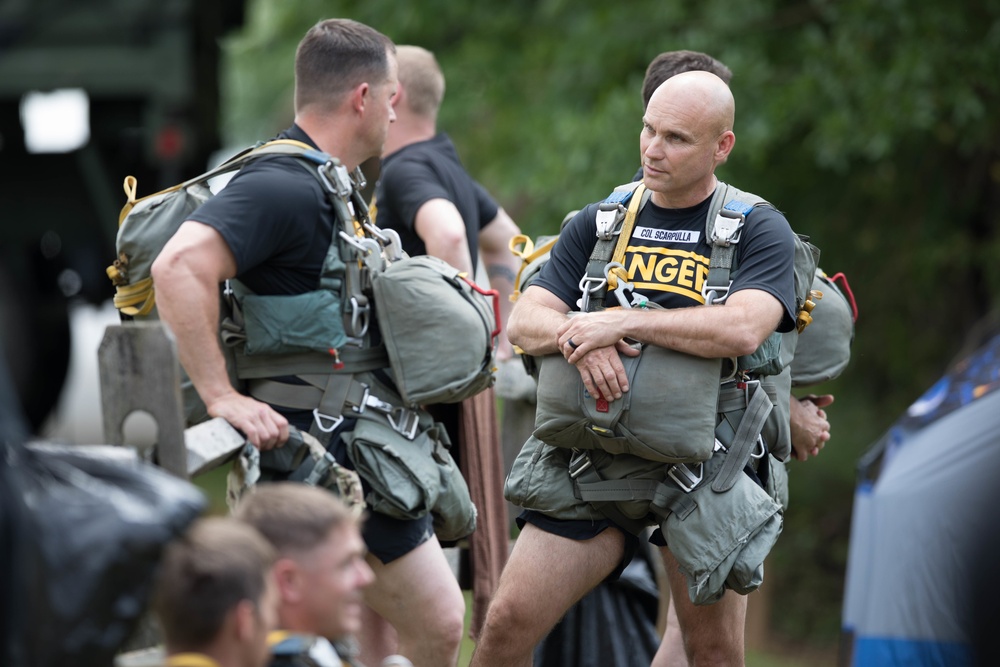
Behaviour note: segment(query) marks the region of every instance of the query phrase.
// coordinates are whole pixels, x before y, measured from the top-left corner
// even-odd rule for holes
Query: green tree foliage
[[[370,24],[400,43],[420,44],[436,52],[449,86],[439,122],[455,140],[466,164],[529,234],[553,233],[565,212],[604,197],[611,187],[630,178],[639,164],[640,88],[647,63],[661,50],[705,50],[734,70],[737,147],[719,176],[770,199],[823,249],[823,268],[847,274],[861,310],[852,365],[841,379],[819,390],[836,392],[833,441],[816,463],[792,464],[792,507],[777,551],[778,627],[798,636],[836,634],[855,459],[942,370],[972,324],[996,304],[1000,279],[998,216],[1000,202],[1000,92],[1000,3],[996,0],[923,0],[742,0],[596,2],[592,0],[515,0],[459,3],[451,0],[337,2],[326,0],[250,1],[247,29],[228,43],[227,133],[237,144],[270,135],[291,121],[292,62],[296,41],[318,19],[343,15]]]

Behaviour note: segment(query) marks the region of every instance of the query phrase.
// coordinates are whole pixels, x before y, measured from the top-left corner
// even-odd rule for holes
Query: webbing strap
[[[646,187],[640,182],[634,182],[616,189],[600,206],[606,208],[598,210],[598,237],[586,267],[586,271],[581,283],[584,292],[582,310],[590,312],[603,310],[609,285],[606,270],[616,253],[616,249],[621,243],[623,256],[638,211],[648,198],[641,196]],[[601,216],[614,216],[614,223],[601,223]],[[630,204],[627,210],[623,207],[626,203]],[[634,193],[641,193],[637,198]],[[605,233],[600,232],[605,227]]]
[[[207,172],[155,193],[137,199],[137,179],[130,175],[125,178],[123,185],[127,201],[120,213],[119,227],[135,205],[144,200],[192,186],[198,183],[205,182],[219,175],[238,169],[248,161],[264,155],[288,155],[305,157],[318,164],[328,160],[329,156],[305,143],[289,139],[281,139],[268,142],[259,146],[246,148],[228,160]]]
[[[707,305],[724,302],[732,285],[731,274],[734,269],[736,247],[739,242],[746,216],[758,205],[769,205],[766,200],[719,181],[711,201],[706,219],[706,239],[712,246],[708,273],[704,282],[702,293]]]
[[[717,492],[726,492],[736,483],[737,475],[743,474],[743,470],[757,442],[765,422],[773,407],[772,403],[766,392],[757,388],[750,399],[732,441],[728,447],[728,453],[721,469],[712,484],[712,489]]]
[[[323,376],[307,376],[314,379],[321,378],[325,381],[319,386],[308,384],[293,384],[265,379],[254,379],[247,382],[248,394],[263,402],[288,408],[303,410],[319,409],[324,416],[335,418],[342,416],[345,405],[362,405],[366,388],[365,384],[358,382],[353,375],[332,374]]]
[[[638,213],[651,196],[651,192],[647,190],[644,184],[640,182],[633,193],[627,209],[625,218],[613,253],[610,258],[611,263],[623,264],[624,255],[629,243]],[[616,271],[610,271],[608,277],[608,290],[613,290],[617,288],[617,282],[619,275]],[[627,277],[623,269],[620,269],[622,277]]]
[[[514,290],[509,299],[512,302],[516,302],[520,295],[521,276],[526,267],[532,262],[545,255],[550,253],[559,237],[555,236],[536,247],[530,237],[519,233],[511,238],[508,245],[510,252],[522,260],[514,281]]]
[[[666,483],[648,479],[624,479],[620,480],[578,481],[577,486],[580,499],[596,504],[638,500],[651,502],[650,510],[662,517],[674,512],[682,519],[687,517],[697,506],[690,496],[680,489],[671,487]],[[592,473],[599,479],[597,472]]]
[[[739,410],[743,410],[747,407],[749,399],[748,390],[737,387],[737,383],[731,382],[720,387],[718,404],[717,409],[717,413],[727,413]],[[764,391],[772,403],[776,403],[778,399],[777,390],[774,383],[765,380],[761,380],[760,385],[757,391]]]
[[[641,534],[646,529],[646,523],[640,520],[633,519],[623,514],[613,502],[605,500],[588,501],[607,518],[623,530],[635,535]],[[575,491],[582,498],[582,488],[594,484],[599,484],[604,481],[594,469],[594,465],[588,465],[574,480]],[[589,457],[584,451],[582,454]]]
[[[262,354],[249,356],[241,353],[238,345],[235,349],[237,377],[245,380],[280,376],[310,374],[330,374],[349,375],[360,372],[378,370],[389,366],[387,353],[383,345],[370,348],[345,347],[338,352],[345,369],[341,371],[334,369],[335,359],[329,355],[315,352],[282,355]]]

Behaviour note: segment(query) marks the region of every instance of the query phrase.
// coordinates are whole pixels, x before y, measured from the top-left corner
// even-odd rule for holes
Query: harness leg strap
[[[728,449],[728,453],[721,469],[712,484],[712,489],[717,492],[725,492],[732,488],[747,462],[773,406],[765,391],[758,386],[749,401],[733,440]]]

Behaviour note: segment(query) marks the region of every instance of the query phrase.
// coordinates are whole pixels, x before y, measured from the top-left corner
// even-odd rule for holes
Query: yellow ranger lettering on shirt
[[[636,289],[669,292],[685,296],[700,303],[704,302],[701,290],[708,273],[709,257],[695,252],[668,248],[644,246],[629,246],[626,251],[628,280],[634,284]]]

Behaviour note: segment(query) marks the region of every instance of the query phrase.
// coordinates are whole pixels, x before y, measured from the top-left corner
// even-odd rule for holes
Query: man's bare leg
[[[379,665],[383,659],[389,655],[398,654],[398,638],[395,630],[391,624],[371,608],[366,606],[362,615],[361,629],[356,637],[360,650],[358,657],[362,665]]]
[[[678,619],[673,595],[671,594],[668,605],[664,634],[653,665],[657,667],[689,667]]]
[[[398,653],[410,659],[416,667],[445,667],[456,664],[464,626],[465,603],[462,592],[437,540],[432,538],[404,556],[386,565],[369,554],[366,559],[376,575],[375,582],[365,590],[365,598],[368,605],[394,627],[398,636]],[[362,655],[375,656],[379,662],[393,648],[363,646]],[[362,634],[361,641],[365,642],[366,636]]]
[[[680,572],[676,561],[667,548],[663,547],[660,551],[663,558],[671,591],[671,606],[675,608],[687,660],[692,667],[718,666],[723,667],[738,667],[744,665],[744,630],[746,611],[746,597],[727,590],[720,601],[710,605],[696,606],[690,600],[684,575]],[[675,664],[671,655],[676,649],[665,638],[655,657],[651,667],[664,667]]]
[[[613,571],[624,555],[624,536],[617,528],[609,528],[589,540],[577,541],[549,533],[528,523],[518,536],[489,608],[482,633],[471,663],[472,667],[500,666],[505,667],[530,667],[534,648],[559,620],[567,610]]]

